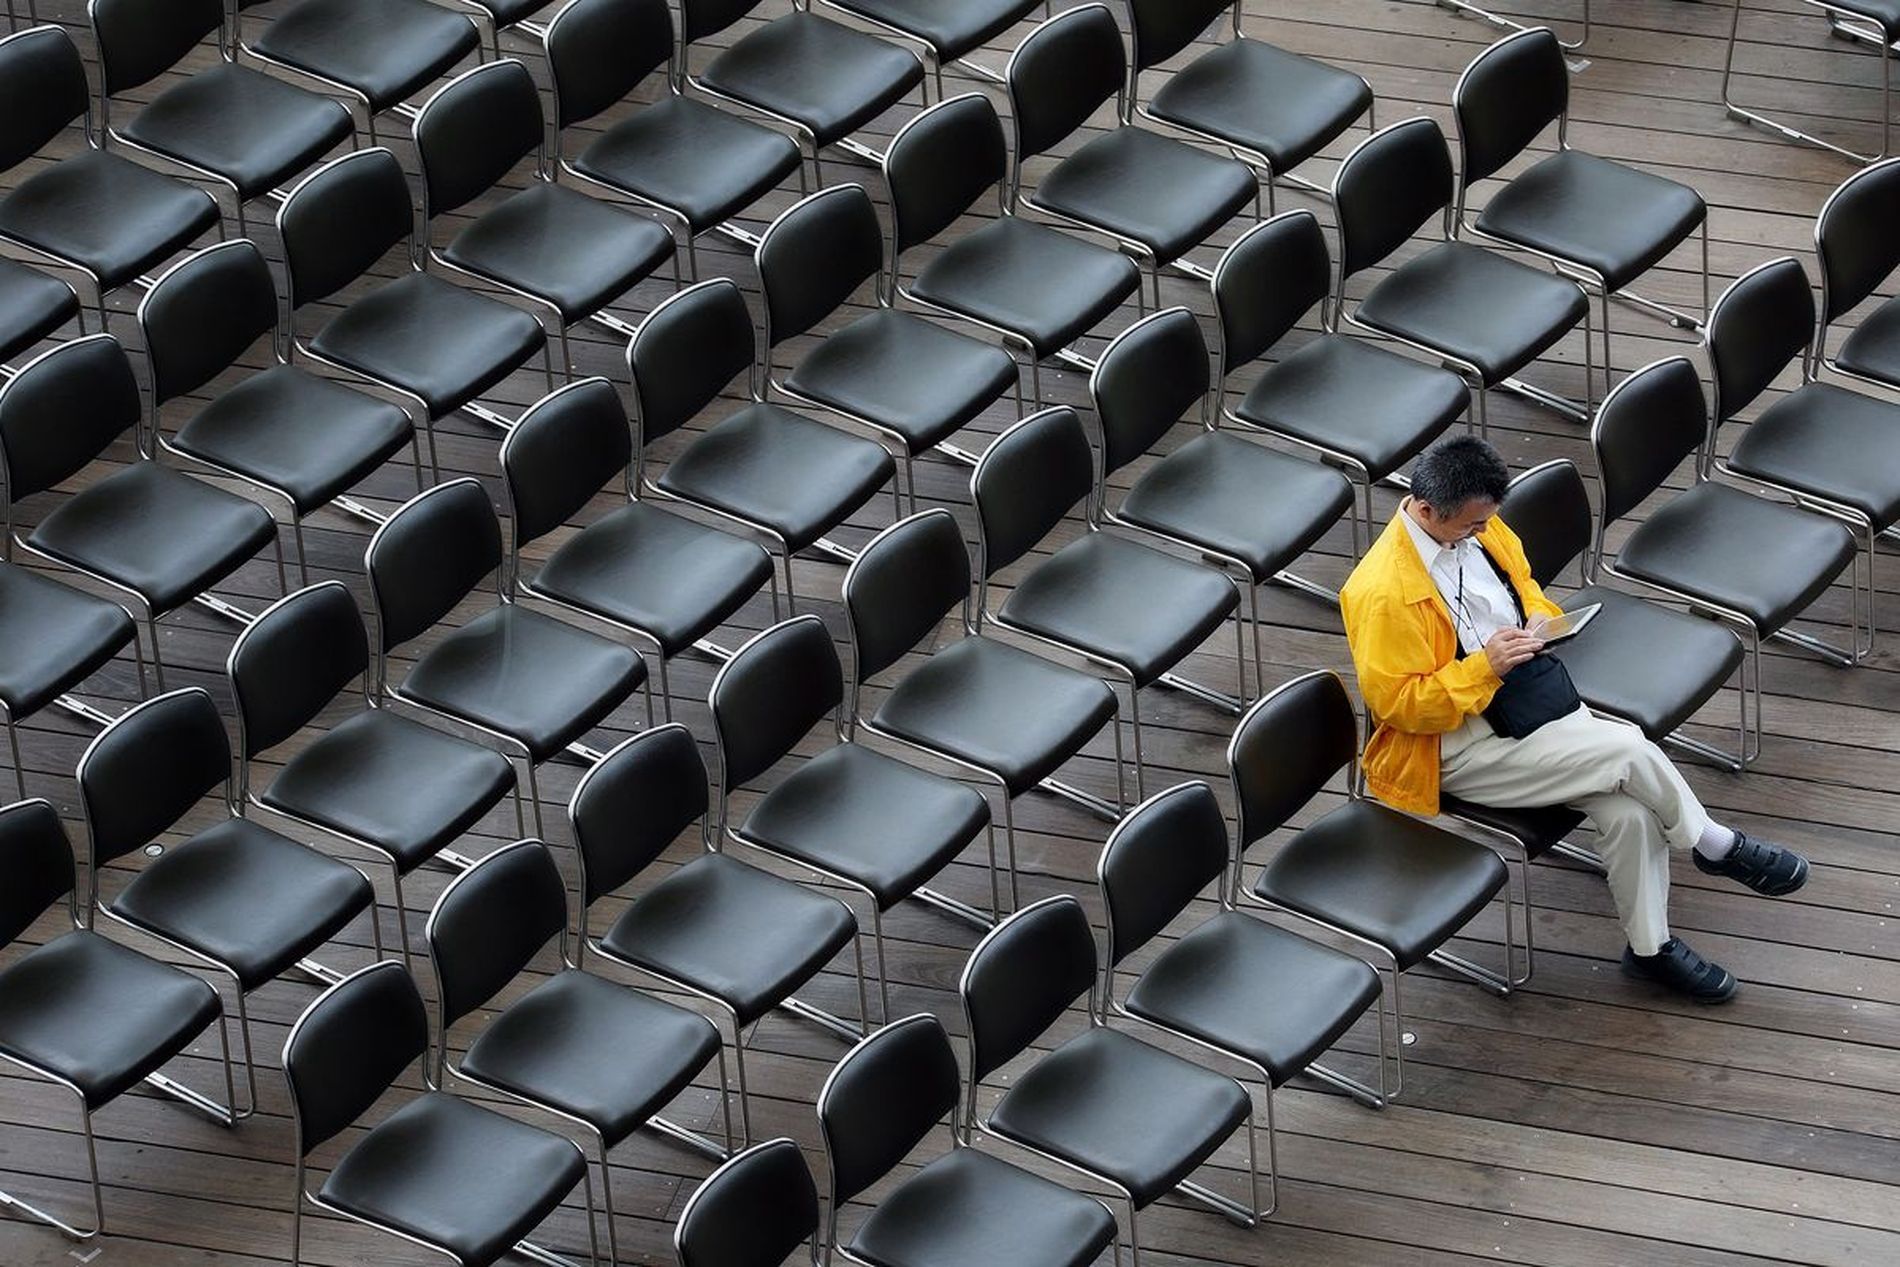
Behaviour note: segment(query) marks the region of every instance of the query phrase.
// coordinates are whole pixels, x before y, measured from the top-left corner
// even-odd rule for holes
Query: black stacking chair
[[[1831,359],[1828,354],[1828,331],[1884,285],[1900,264],[1900,241],[1889,230],[1900,215],[1900,159],[1889,159],[1857,172],[1829,195],[1816,220],[1815,241],[1823,288],[1815,352],[1822,366],[1844,377],[1900,391],[1900,302],[1884,298],[1851,329]]]
[[[1480,433],[1487,429],[1486,397],[1492,388],[1508,389],[1574,420],[1589,422],[1588,407],[1513,377],[1582,321],[1584,328],[1586,394],[1593,390],[1594,372],[1590,312],[1586,294],[1576,282],[1452,237],[1456,216],[1453,169],[1443,133],[1432,118],[1417,116],[1381,130],[1355,148],[1335,174],[1334,195],[1341,242],[1333,315],[1439,358],[1470,384]],[[1442,221],[1434,246],[1388,271],[1352,309],[1345,305],[1347,279],[1383,262],[1434,217]]]
[[[554,183],[549,161],[538,87],[522,62],[507,58],[466,71],[432,95],[412,125],[421,170],[423,243],[431,261],[455,272],[485,280],[551,310],[565,377],[574,367],[566,330],[586,319],[625,337],[635,328],[606,309],[675,255],[672,234],[655,219]],[[440,249],[431,242],[435,218],[462,210],[492,189],[527,155],[535,154],[535,176],[524,189],[506,194],[479,212]]]
[[[1870,156],[1795,128],[1737,103],[1732,92],[1742,1],[1733,0],[1721,88],[1722,103],[1729,118],[1760,125],[1785,138],[1815,145],[1864,165],[1878,163],[1894,152],[1891,141],[1892,103],[1892,76],[1887,52],[1900,38],[1900,10],[1886,0],[1802,0],[1826,15],[1832,35],[1876,48],[1881,65],[1880,150]]]
[[[13,372],[4,362],[60,329],[69,320],[78,323],[80,334],[84,333],[83,315],[77,294],[70,285],[35,268],[10,260],[0,260],[0,378]]]
[[[503,30],[519,29],[536,38],[545,37],[546,24],[529,21],[550,4],[552,0],[457,0],[460,4],[481,14],[478,24],[487,26],[491,60],[500,60],[499,36]]]
[[[252,240],[238,239],[209,246],[172,266],[149,289],[136,310],[152,380],[146,396],[149,433],[169,452],[239,479],[284,501],[291,518],[300,579],[309,583],[303,518],[328,504],[376,524],[382,518],[345,494],[408,445],[418,492],[425,485],[417,431],[402,408],[289,364],[284,355],[278,297],[268,264]],[[161,423],[164,404],[200,389],[231,368],[267,333],[271,335],[272,365],[219,392],[170,437]]]
[[[958,984],[967,1027],[970,1060],[966,1128],[1010,1142],[1111,1188],[1126,1205],[1132,1265],[1141,1265],[1139,1212],[1172,1191],[1206,1206],[1241,1226],[1254,1227],[1272,1210],[1261,1208],[1256,1134],[1250,1093],[1237,1081],[1109,1027],[1097,1004],[1098,952],[1086,914],[1073,895],[1046,898],[1014,914],[981,941],[966,964]],[[993,1075],[1011,1065],[1085,996],[1087,1028],[1016,1072],[986,1117],[977,1110],[977,1092]],[[1245,1126],[1250,1186],[1245,1206],[1188,1178]]]
[[[798,146],[786,135],[683,94],[672,15],[665,0],[570,0],[547,25],[544,42],[554,99],[556,168],[657,209],[675,221],[691,280],[699,280],[695,240],[706,232],[719,231],[751,248],[758,237],[729,222],[797,170],[804,179]],[[595,118],[630,97],[651,73],[665,65],[666,92],[608,125],[573,158],[566,157],[567,130]]]
[[[14,169],[43,149],[77,119],[84,122],[87,146],[17,182],[0,200],[0,239],[89,278],[102,332],[106,328],[105,296],[141,276],[222,222],[213,195],[105,150],[93,126],[90,91],[83,62],[70,37],[61,28],[41,25],[0,38],[0,171]],[[36,282],[34,306],[46,314],[64,301]]]
[[[818,617],[807,614],[765,630],[744,644],[715,677],[709,697],[720,776],[714,832],[859,892],[869,899],[882,1016],[889,1021],[889,973],[882,927],[882,914],[911,896],[987,931],[1001,914],[992,820],[985,797],[962,783],[924,771],[851,740],[843,726],[844,674],[828,630]],[[988,835],[990,906],[988,913],[928,887],[980,835]],[[800,765],[758,798],[741,822],[732,820],[731,797],[775,767],[828,718],[836,742]]]
[[[226,616],[247,622],[248,614],[208,593],[269,543],[275,543],[279,585],[286,588],[282,550],[270,514],[258,504],[163,465],[143,451],[140,392],[125,350],[110,334],[95,334],[52,348],[0,384],[0,505],[8,531],[5,548],[9,558],[13,543],[131,596],[142,611],[159,688],[164,689],[164,668],[157,635],[158,619],[195,600]],[[50,490],[81,472],[129,430],[142,451],[135,460],[60,501],[23,537],[16,507],[24,500]]]
[[[1071,346],[1133,296],[1140,302],[1140,271],[1132,260],[1103,246],[1012,214],[1008,149],[998,114],[986,96],[973,93],[955,97],[918,114],[894,136],[883,164],[893,219],[891,286],[895,293],[927,309],[966,320],[997,335],[1029,363],[1035,406],[1042,405],[1041,362],[1049,358],[1090,371],[1094,364]],[[993,187],[997,190],[1001,214],[942,247],[905,287],[903,254],[943,234]]]
[[[1241,586],[1228,574],[1102,529],[1092,448],[1077,413],[1059,405],[1015,424],[988,446],[971,479],[978,529],[976,617],[979,630],[984,619],[1084,657],[1128,688],[1137,798],[1143,794],[1143,754],[1139,696],[1143,687],[1160,682],[1237,714],[1244,705],[1245,630],[1236,618],[1236,672],[1243,685],[1243,695],[1231,697],[1179,675],[1177,667],[1239,610]],[[1053,533],[1079,504],[1084,509],[1085,531],[1019,577],[1000,606],[990,611],[990,585],[999,572],[1026,556]]]
[[[585,1155],[573,1141],[437,1089],[429,1071],[429,1022],[421,994],[409,972],[396,962],[379,962],[353,973],[325,992],[293,1024],[282,1053],[296,1142],[290,1267],[300,1267],[304,1203],[436,1252],[465,1267],[489,1267],[516,1250],[542,1261],[561,1261],[525,1238],[581,1185],[586,1199],[591,1264],[599,1263],[590,1175]],[[421,1064],[424,1090],[356,1138],[335,1162],[317,1193],[310,1192],[306,1180],[311,1154],[354,1126],[411,1066]]]
[[[76,889],[74,855],[58,814],[45,799],[24,800],[0,809],[0,866],[7,878],[0,890],[0,949],[14,942],[64,897],[71,928],[21,955],[0,972],[0,1060],[70,1091],[78,1101],[92,1198],[93,1226],[84,1230],[11,1194],[0,1193],[0,1204],[83,1243],[105,1230],[105,1215],[92,1122],[93,1113],[143,1083],[229,1126],[234,1122],[234,1082],[219,993],[204,980],[105,938],[89,929],[90,900],[83,909]],[[226,1101],[221,1105],[158,1071],[215,1024],[221,1042]]]
[[[819,1197],[802,1151],[792,1139],[781,1137],[752,1147],[726,1161],[694,1189],[678,1219],[672,1240],[679,1267],[781,1267],[797,1248],[808,1247],[812,1267],[821,1266]]]
[[[641,688],[646,686],[649,723],[653,708],[645,663],[637,652],[613,640],[510,600],[502,577],[505,562],[498,517],[481,483],[467,477],[431,488],[399,508],[373,536],[364,555],[375,625],[372,703],[394,698],[485,734],[523,760],[537,837],[543,833],[537,768],[565,750],[591,762],[601,755],[578,741]],[[400,684],[389,682],[389,653],[437,626],[492,575],[497,596],[495,606],[437,638],[417,658]]]
[[[216,707],[204,689],[193,687],[154,697],[119,715],[84,751],[77,768],[80,803],[91,845],[86,862],[87,892],[100,913],[232,978],[250,1104],[234,1117],[247,1117],[257,1109],[256,1075],[246,999],[252,991],[293,968],[323,983],[340,979],[336,972],[309,957],[361,915],[367,914],[377,957],[383,950],[371,883],[360,870],[237,815],[231,748]],[[100,869],[170,833],[199,801],[215,791],[224,798],[226,814],[143,865],[109,903],[100,893]]]
[[[732,653],[705,638],[769,583],[775,621],[780,609],[772,558],[757,544],[641,500],[632,467],[632,445],[626,412],[612,383],[595,376],[559,389],[527,409],[502,444],[500,460],[511,509],[508,575],[515,591],[584,613],[653,644],[664,717],[673,719],[667,664],[672,657],[692,647],[723,661]],[[626,502],[562,541],[531,576],[523,573],[521,551],[576,517],[597,493],[624,478]]]
[[[1134,125],[1129,95],[1130,67],[1118,24],[1105,4],[1091,3],[1073,8],[1038,26],[1013,52],[1005,72],[1015,131],[1009,197],[1036,211],[1104,234],[1146,263],[1151,275],[1157,308],[1160,304],[1160,270],[1167,265],[1203,281],[1212,275],[1184,257],[1259,196],[1259,183],[1249,168],[1231,158],[1213,155],[1182,140]],[[1071,138],[1111,98],[1116,102],[1115,124],[1061,159],[1028,188],[1023,166]]]
[[[952,61],[978,77],[1001,85],[1003,76],[967,56],[1020,21],[1036,6],[1037,0],[955,0],[950,4],[937,0],[823,0],[830,7],[846,12],[887,32],[921,46],[941,101],[944,97],[943,70]],[[1050,0],[1042,0],[1045,16],[1050,13]]]
[[[974,466],[977,455],[950,443],[950,437],[1014,389],[1021,414],[1020,374],[1008,352],[896,307],[884,281],[884,234],[870,198],[861,185],[851,184],[826,189],[799,202],[768,226],[756,252],[765,318],[766,385],[801,403],[827,409],[877,432],[903,464],[911,512],[916,510],[914,457],[934,447],[954,459]],[[875,279],[875,309],[826,335],[781,380],[773,376],[772,354],[785,342],[808,333],[834,315],[866,281]]]
[[[431,860],[466,868],[472,861],[449,848],[513,791],[518,831],[524,827],[519,788],[508,759],[489,748],[416,721],[388,707],[370,706],[368,637],[353,597],[339,581],[326,581],[277,601],[240,634],[225,664],[238,714],[238,760],[234,805],[241,816],[253,805],[302,826],[317,829],[383,859],[391,867],[394,905],[405,963],[410,953],[404,877]],[[252,790],[252,762],[305,729],[360,677],[365,705],[302,746],[260,790]]]
[[[847,733],[856,725],[994,780],[1003,797],[1003,840],[1009,855],[1009,908],[1022,905],[1016,870],[1016,827],[1010,804],[1037,786],[1112,822],[1120,818],[1127,791],[1114,689],[1098,677],[984,636],[971,593],[970,555],[951,512],[937,508],[914,515],[881,531],[845,573],[843,599],[852,662]],[[1115,743],[1115,800],[1110,800],[1050,777],[1106,726]],[[946,615],[961,609],[962,635],[901,677],[872,714],[867,712],[864,687],[934,635]]]
[[[692,734],[673,722],[628,738],[581,777],[568,812],[580,865],[580,907],[577,960],[584,966],[588,951],[718,1006],[729,1022],[744,1141],[752,1140],[743,1030],[774,1009],[783,1009],[855,1042],[865,1031],[865,1020],[852,1024],[795,996],[847,945],[855,947],[860,1019],[868,1015],[862,951],[854,914],[844,902],[726,856],[710,828],[707,772]],[[589,941],[590,911],[595,904],[625,887],[697,823],[700,851],[632,899],[598,941]]]
[[[783,562],[788,608],[797,611],[790,559],[809,547],[846,562],[855,556],[825,536],[865,505],[894,476],[895,464],[881,445],[765,400],[757,333],[740,288],[728,278],[701,282],[663,300],[635,332],[627,351],[635,407],[634,468],[641,483],[653,492],[734,520],[772,540]],[[685,443],[654,481],[647,477],[647,446],[680,429],[711,404],[740,372],[748,375],[750,402]]]
[[[129,613],[117,603],[80,591],[5,559],[0,559],[0,645],[7,650],[0,658],[0,720],[4,721],[19,797],[26,800],[26,782],[16,725],[51,704],[102,726],[111,716],[67,694],[131,645],[137,659],[139,696],[146,694],[146,675],[136,625]],[[11,534],[2,543],[10,556]]]
[[[1360,75],[1246,36],[1241,28],[1247,0],[1128,0],[1133,46],[1132,96],[1139,115],[1215,143],[1259,170],[1272,208],[1275,180],[1324,196],[1328,191],[1294,172],[1364,116],[1370,131],[1376,131],[1375,96],[1369,83]],[[1198,55],[1168,76],[1147,105],[1140,102],[1139,76],[1187,50],[1226,11],[1231,11],[1232,38]]]
[[[430,915],[426,932],[438,993],[436,1051],[442,1073],[499,1093],[585,1128],[595,1143],[610,1263],[619,1262],[608,1153],[644,1124],[720,1162],[732,1154],[733,1135],[720,1034],[704,1016],[576,968],[569,955],[567,889],[547,844],[524,839],[494,852],[448,884]],[[724,1146],[658,1115],[660,1109],[683,1093],[716,1057],[720,1063],[720,1093],[726,1130]],[[559,940],[559,963],[556,972],[501,1007],[469,1042],[459,1065],[450,1058],[449,1039],[457,1024],[476,1011],[494,1012],[489,1003],[532,965],[550,941]]]
[[[827,1252],[866,1267],[933,1267],[938,1264],[983,1262],[993,1267],[1086,1267],[1119,1239],[1114,1216],[1103,1203],[1015,1166],[975,1147],[958,1126],[962,1088],[956,1058],[942,1024],[931,1014],[918,1014],[890,1023],[857,1045],[831,1072],[819,1096],[817,1110],[830,1179],[825,1235]],[[843,1206],[891,1173],[948,1116],[952,1126],[951,1147],[896,1183],[847,1240],[838,1227]]]

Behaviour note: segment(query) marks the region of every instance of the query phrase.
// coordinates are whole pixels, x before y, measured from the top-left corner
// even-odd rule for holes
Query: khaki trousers
[[[1633,724],[1598,716],[1583,707],[1518,740],[1500,737],[1476,714],[1441,740],[1441,789],[1467,800],[1506,809],[1567,805],[1587,814],[1598,831],[1610,888],[1632,950],[1639,954],[1654,954],[1668,938],[1669,848],[1691,849],[1709,822],[1708,815],[1669,758]]]

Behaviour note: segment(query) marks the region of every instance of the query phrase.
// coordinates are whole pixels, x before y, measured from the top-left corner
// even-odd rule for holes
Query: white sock
[[[1736,832],[1709,820],[1703,828],[1694,846],[1695,851],[1711,861],[1719,861],[1726,857],[1733,848],[1736,840]]]

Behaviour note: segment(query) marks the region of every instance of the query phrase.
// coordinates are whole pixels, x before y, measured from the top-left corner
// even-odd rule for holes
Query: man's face
[[[1447,512],[1424,502],[1417,503],[1419,513],[1417,517],[1428,534],[1443,545],[1452,545],[1475,536],[1483,530],[1498,508],[1498,502],[1476,497]]]

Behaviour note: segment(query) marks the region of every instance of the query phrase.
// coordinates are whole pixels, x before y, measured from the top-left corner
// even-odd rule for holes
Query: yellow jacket
[[[1395,809],[1433,816],[1439,811],[1439,738],[1486,708],[1501,683],[1482,651],[1461,657],[1452,617],[1404,525],[1395,516],[1349,577],[1341,592],[1341,609],[1361,692],[1375,725],[1363,762],[1369,792]],[[1476,539],[1512,582],[1527,616],[1560,614],[1532,577],[1519,537],[1495,515]]]

